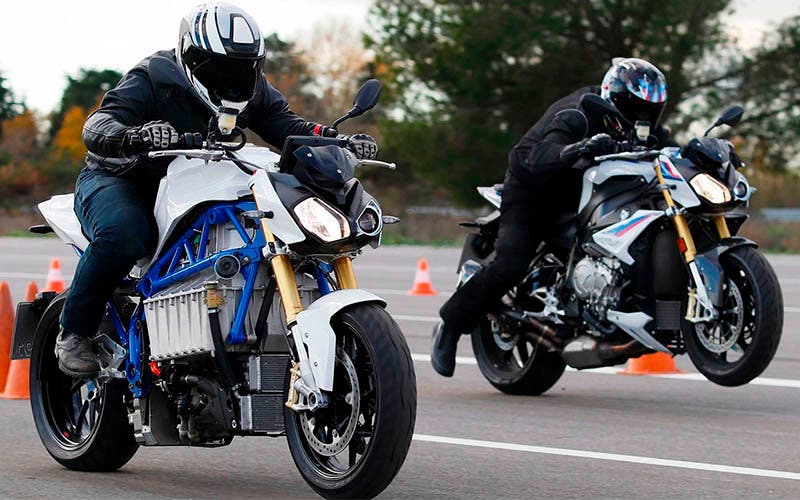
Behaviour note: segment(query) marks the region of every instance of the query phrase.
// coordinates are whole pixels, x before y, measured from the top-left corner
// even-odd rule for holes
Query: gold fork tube
[[[726,222],[725,217],[721,215],[714,217],[714,223],[719,235],[723,239],[732,237]]]
[[[357,282],[351,258],[346,256],[335,259],[332,263],[335,275],[340,289],[354,289],[358,288]]]
[[[302,310],[302,306],[294,273],[291,261],[287,255],[283,254],[272,255],[270,263],[276,280],[277,288],[281,298],[286,318],[286,324],[291,325],[295,321],[297,316]],[[272,249],[276,249],[276,239],[269,227],[265,217],[260,220],[262,231],[268,244]]]
[[[687,264],[693,262],[696,256],[696,248],[686,218],[680,213],[673,215],[672,219],[679,237],[682,238],[686,246],[686,250],[683,254],[685,260]],[[662,191],[667,207],[671,209],[675,209],[676,205],[668,189],[662,189]],[[663,186],[666,184],[663,177],[660,166],[656,163],[654,167],[659,183]]]

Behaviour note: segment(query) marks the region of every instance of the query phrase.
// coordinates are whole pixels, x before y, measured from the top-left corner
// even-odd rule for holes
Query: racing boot
[[[446,325],[444,321],[440,321],[434,328],[432,342],[431,363],[436,372],[445,377],[452,377],[455,368],[457,345],[461,334]]]
[[[71,377],[78,378],[90,377],[98,373],[100,369],[98,357],[93,348],[93,344],[91,339],[66,331],[62,328],[56,340],[55,353],[59,363],[60,370]]]

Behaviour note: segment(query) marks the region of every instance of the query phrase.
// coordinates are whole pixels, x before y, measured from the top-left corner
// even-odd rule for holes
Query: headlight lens
[[[350,228],[347,219],[337,210],[318,198],[314,197],[305,200],[300,203],[294,208],[294,212],[302,226],[307,230],[325,242],[331,242],[341,240],[350,236]]]
[[[731,201],[731,194],[729,189],[723,184],[708,174],[702,173],[690,179],[690,185],[698,195],[705,199],[712,204],[722,204]]]

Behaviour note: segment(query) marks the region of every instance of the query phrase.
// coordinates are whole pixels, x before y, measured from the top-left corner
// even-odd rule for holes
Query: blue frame
[[[206,269],[212,268],[221,257],[228,255],[236,256],[243,264],[242,271],[245,282],[240,298],[237,304],[232,324],[226,338],[228,344],[246,344],[247,336],[244,326],[266,243],[261,227],[257,227],[251,239],[237,218],[237,214],[246,211],[256,210],[256,204],[251,201],[215,204],[205,210],[194,222],[148,270],[136,285],[136,290],[143,299],[149,298],[178,282]],[[149,381],[146,376],[143,356],[142,333],[145,317],[142,303],[138,304],[127,326],[123,324],[113,304],[108,302],[108,311],[119,335],[120,342],[128,351],[126,363],[126,377],[134,397],[146,397],[149,391]],[[223,251],[207,256],[207,239],[212,225],[231,223],[244,242],[242,247]],[[316,262],[314,272],[320,292],[324,295],[333,291],[328,277],[333,268],[325,262]]]

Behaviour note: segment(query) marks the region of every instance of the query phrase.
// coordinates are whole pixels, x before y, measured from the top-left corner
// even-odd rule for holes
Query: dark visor
[[[262,74],[264,63],[264,57],[252,58],[235,57],[206,52],[192,47],[184,55],[184,60],[194,76],[208,91],[211,98],[217,101],[221,99],[236,102],[245,102],[250,100],[254,95],[258,81]]]

